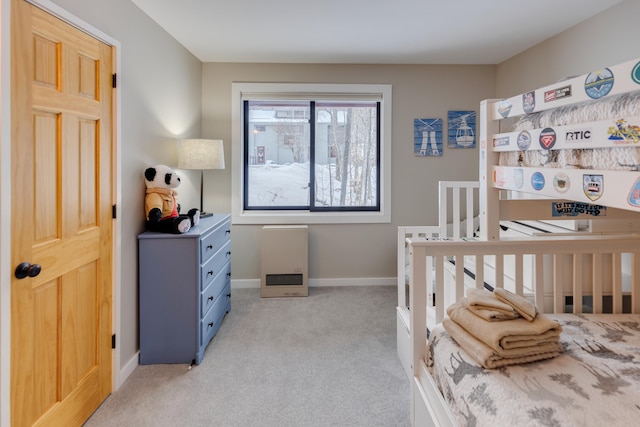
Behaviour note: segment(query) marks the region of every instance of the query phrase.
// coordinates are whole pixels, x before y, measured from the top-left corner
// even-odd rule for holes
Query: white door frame
[[[10,383],[11,363],[10,359],[11,327],[11,276],[13,269],[10,264],[11,242],[11,116],[11,76],[10,72],[11,44],[10,34],[11,0],[0,0],[0,163],[0,320],[0,427],[10,427],[10,416],[11,388]],[[117,75],[121,76],[121,46],[118,41],[48,0],[25,0],[115,48],[114,57]],[[114,219],[113,230],[113,246],[112,331],[120,337],[121,253],[121,221]],[[115,164],[114,204],[121,205],[121,114],[120,77],[118,77],[118,86],[116,90],[116,102],[114,118],[117,124],[114,130],[115,146],[114,160]],[[117,349],[112,352],[112,391],[117,390],[125,379],[120,372],[120,354]]]

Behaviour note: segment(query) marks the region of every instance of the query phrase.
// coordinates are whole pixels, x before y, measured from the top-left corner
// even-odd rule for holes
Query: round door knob
[[[27,262],[23,262],[16,267],[15,273],[15,277],[19,279],[23,279],[27,277],[35,277],[39,275],[41,271],[41,266],[38,264],[31,264]]]

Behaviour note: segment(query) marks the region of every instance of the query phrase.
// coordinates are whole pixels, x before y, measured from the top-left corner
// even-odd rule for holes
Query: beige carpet
[[[310,288],[310,296],[305,298],[260,298],[258,289],[233,290],[232,295],[232,309],[208,347],[202,363],[189,371],[185,365],[157,365],[139,366],[118,392],[112,394],[86,423],[88,427],[111,426],[409,426],[409,382],[402,369],[396,353],[395,317],[396,287],[334,287]]]

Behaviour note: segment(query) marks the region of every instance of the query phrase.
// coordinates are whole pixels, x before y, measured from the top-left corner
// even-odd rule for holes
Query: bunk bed
[[[635,159],[640,117],[636,93],[640,88],[640,60],[634,60],[502,100],[484,100],[480,107],[479,237],[447,238],[440,236],[407,237],[410,256],[409,315],[412,424],[417,425],[630,425],[636,421],[640,404],[640,288],[640,169]],[[451,319],[468,288],[507,290],[534,305],[541,316],[559,325],[558,348],[536,361],[527,364],[499,353],[498,358],[457,345],[467,339],[451,326]],[[514,238],[501,236],[501,221],[556,219],[588,220],[587,232],[557,233]],[[593,159],[605,157],[605,151],[613,151],[612,159],[595,163]],[[505,131],[505,127],[519,117],[514,127]],[[465,271],[472,265],[472,277]]]

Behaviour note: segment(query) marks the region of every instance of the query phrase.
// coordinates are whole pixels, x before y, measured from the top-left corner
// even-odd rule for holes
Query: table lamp
[[[178,153],[178,168],[182,169],[201,170],[200,189],[200,218],[211,216],[214,214],[204,212],[203,205],[203,177],[205,169],[225,169],[223,142],[222,140],[196,139],[182,139],[179,144]]]

